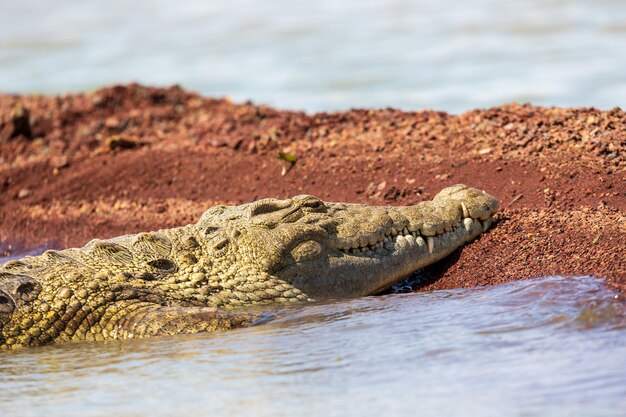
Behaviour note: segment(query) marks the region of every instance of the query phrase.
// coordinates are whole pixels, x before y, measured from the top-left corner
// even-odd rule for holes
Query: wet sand
[[[591,275],[606,278],[608,286],[626,292],[626,113],[618,108],[606,112],[591,108],[548,108],[513,104],[454,115],[433,111],[407,112],[389,109],[310,114],[279,110],[251,103],[236,104],[226,99],[209,99],[176,87],[164,89],[130,85],[105,88],[91,93],[56,97],[0,95],[0,255],[43,244],[57,248],[81,246],[94,237],[103,238],[195,222],[212,204],[239,204],[260,198],[312,194],[326,200],[395,205],[413,204],[432,197],[442,188],[459,182],[483,189],[499,197],[502,209],[493,230],[430,269],[432,279],[423,289],[437,289],[496,284],[518,279],[552,275]]]

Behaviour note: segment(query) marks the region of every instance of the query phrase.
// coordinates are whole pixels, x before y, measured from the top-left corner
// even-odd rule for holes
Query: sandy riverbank
[[[0,95],[0,250],[6,253],[44,243],[57,248],[82,245],[94,237],[105,237],[195,222],[204,210],[215,203],[237,204],[264,197],[286,197],[298,194],[313,194],[326,200],[401,205],[428,199],[445,186],[462,182],[486,190],[500,198],[502,210],[492,231],[432,269],[433,280],[425,289],[466,287],[548,275],[593,275],[607,278],[608,285],[626,292],[626,112],[619,110],[545,108],[522,105],[509,105],[455,115],[432,111],[406,112],[390,109],[310,115],[255,105],[204,98],[176,87],[165,89],[129,85],[105,88],[92,93],[57,97]],[[279,151],[297,157],[295,165],[277,156]]]

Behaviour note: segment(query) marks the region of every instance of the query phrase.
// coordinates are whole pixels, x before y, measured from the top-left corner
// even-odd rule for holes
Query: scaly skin
[[[312,196],[298,196],[288,200],[267,199],[235,207],[216,206],[209,209],[196,224],[155,232],[124,236],[108,240],[94,240],[82,248],[46,252],[42,255],[9,262],[0,268],[0,349],[10,349],[73,340],[99,340],[209,331],[248,326],[258,320],[259,314],[245,311],[244,307],[256,304],[288,303],[367,295],[378,292],[411,273],[446,256],[487,229],[498,206],[496,198],[478,190],[458,185],[443,190],[431,201],[405,207],[376,207],[354,204],[326,203]]]

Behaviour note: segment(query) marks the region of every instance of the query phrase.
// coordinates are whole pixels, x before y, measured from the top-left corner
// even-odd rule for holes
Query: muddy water
[[[135,81],[160,85],[178,83],[206,94],[230,96],[239,101],[248,99],[290,109],[320,110],[389,106],[408,109],[431,108],[456,112],[514,101],[566,106],[626,107],[626,3],[622,0],[521,0],[507,3],[499,0],[392,0],[376,1],[296,0],[287,2],[274,0],[185,1],[183,8],[179,0],[140,1],[106,0],[31,0],[27,2],[0,0],[0,91],[27,92],[85,91],[106,84]]]
[[[492,287],[422,293],[396,294],[309,306],[279,313],[269,324],[231,332],[123,342],[69,344],[0,354],[0,416],[218,416],[241,415],[268,416],[379,416],[383,415],[458,416],[623,416],[626,409],[626,321],[623,303],[597,279],[548,277]]]

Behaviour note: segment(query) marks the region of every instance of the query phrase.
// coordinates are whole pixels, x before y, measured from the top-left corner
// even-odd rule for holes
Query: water
[[[142,0],[130,2],[119,0],[0,0],[0,91],[39,92],[85,91],[106,84],[135,81],[161,85],[177,83],[208,95],[228,95],[238,101],[249,99],[289,109],[332,110],[354,107],[398,107],[406,109],[432,108],[456,112],[515,101],[566,106],[626,107],[626,3],[622,0],[519,0],[511,3],[498,0],[409,0],[351,1],[321,0],[265,1],[243,0],[215,1],[197,0]]]
[[[77,343],[0,354],[0,415],[5,416],[204,416],[391,416],[400,415],[439,416],[625,416],[626,410],[626,316],[623,302],[604,286],[601,279],[548,277],[491,287],[380,296],[304,307],[278,313],[272,323],[230,332],[105,343]]]

